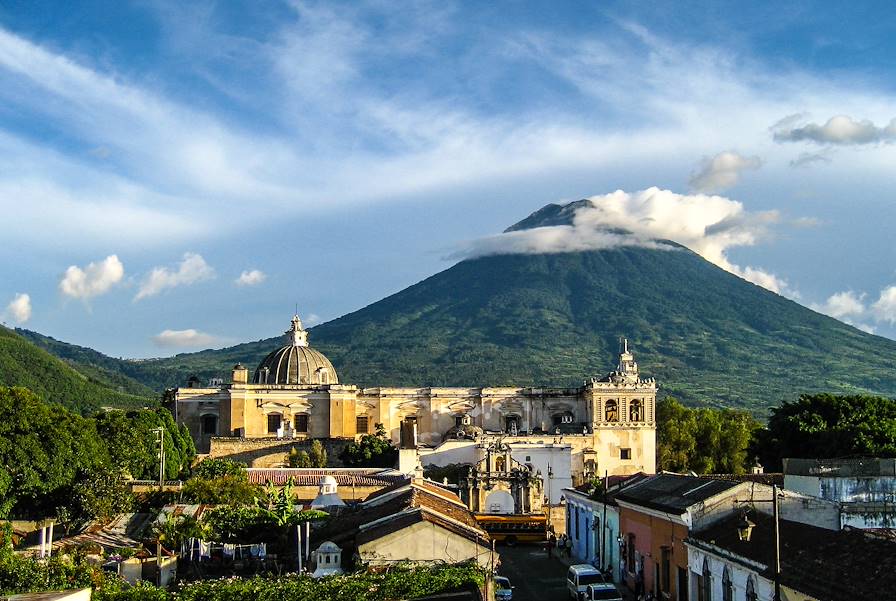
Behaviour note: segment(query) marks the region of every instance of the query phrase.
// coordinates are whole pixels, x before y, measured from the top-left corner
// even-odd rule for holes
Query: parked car
[[[511,601],[514,587],[513,587],[509,579],[502,576],[495,576],[495,582],[496,586],[495,597],[496,601]]]
[[[605,579],[601,572],[593,566],[588,564],[577,564],[570,566],[567,575],[567,587],[570,599],[578,601],[585,598],[588,585],[605,584]]]
[[[611,582],[605,582],[606,583],[587,585],[584,599],[587,601],[622,601],[623,597],[615,585]]]

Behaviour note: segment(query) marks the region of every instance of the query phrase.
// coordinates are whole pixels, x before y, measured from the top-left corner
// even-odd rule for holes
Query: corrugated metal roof
[[[672,474],[659,474],[643,480],[625,488],[614,496],[616,500],[679,515],[685,513],[688,507],[706,500],[738,485],[739,482],[719,479]]]

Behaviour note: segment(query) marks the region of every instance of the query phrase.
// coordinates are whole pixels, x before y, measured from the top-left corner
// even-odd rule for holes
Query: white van
[[[587,564],[579,564],[570,566],[567,575],[567,586],[570,599],[577,600],[584,599],[587,589],[589,585],[603,584],[605,580],[603,576],[598,569],[591,565]]]
[[[585,601],[623,601],[622,595],[613,583],[607,582],[608,583],[600,584],[588,585],[585,595]]]

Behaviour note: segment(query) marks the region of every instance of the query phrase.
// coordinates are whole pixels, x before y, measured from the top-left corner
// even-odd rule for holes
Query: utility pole
[[[779,524],[778,489],[776,483],[773,487],[774,539],[775,537],[775,562],[774,585],[774,601],[781,601],[780,586],[781,567],[780,564],[780,541]]]
[[[605,537],[606,539],[606,525],[607,503],[608,475],[608,470],[605,470],[605,474],[603,492],[603,514],[602,521],[601,544],[601,551],[600,560],[601,564],[606,566],[606,570],[610,568],[609,564],[604,555],[604,553],[607,547]]]
[[[157,436],[156,442],[159,444],[159,488],[160,492],[163,491],[164,484],[165,464],[164,434],[164,428],[161,427],[153,429]]]

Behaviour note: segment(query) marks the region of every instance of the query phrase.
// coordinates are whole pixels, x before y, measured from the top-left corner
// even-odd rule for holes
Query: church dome
[[[270,353],[258,366],[253,377],[253,384],[299,385],[338,384],[338,378],[332,363],[320,352],[308,346],[307,339],[307,331],[303,329],[300,318],[296,315],[292,320],[291,328],[285,332],[286,345]]]

